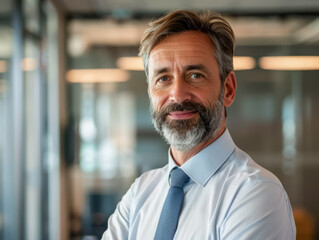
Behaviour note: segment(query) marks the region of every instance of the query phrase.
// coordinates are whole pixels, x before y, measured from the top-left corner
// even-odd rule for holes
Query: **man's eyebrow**
[[[202,64],[197,64],[195,65],[188,65],[186,68],[187,71],[194,70],[201,70],[205,72],[209,72],[208,71],[207,67]]]
[[[185,67],[186,72],[187,71],[196,70],[200,70],[206,73],[208,73],[209,72],[206,66],[202,64],[191,64],[193,65],[189,65]],[[169,68],[165,67],[156,69],[155,68],[154,75],[155,76],[159,75],[163,73],[169,72]]]
[[[163,73],[168,72],[168,68],[164,67],[165,68],[160,68],[155,70],[154,72],[154,76],[156,76]]]

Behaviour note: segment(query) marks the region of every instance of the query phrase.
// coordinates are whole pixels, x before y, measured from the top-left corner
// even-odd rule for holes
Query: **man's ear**
[[[224,84],[224,106],[227,107],[231,106],[234,100],[236,91],[236,80],[235,75],[233,71],[231,71],[226,78]]]

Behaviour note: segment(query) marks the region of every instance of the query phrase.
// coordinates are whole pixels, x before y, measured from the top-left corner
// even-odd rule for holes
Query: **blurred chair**
[[[293,213],[296,225],[297,231],[297,235],[296,240],[314,240],[315,238],[315,220],[312,214],[307,211],[306,209],[302,208],[294,208],[293,211]]]

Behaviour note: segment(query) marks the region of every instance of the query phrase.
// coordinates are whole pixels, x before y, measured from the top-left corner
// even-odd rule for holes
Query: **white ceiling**
[[[267,18],[257,17],[229,17],[228,20],[233,28],[236,36],[236,45],[264,45],[274,45],[319,44],[319,18],[314,18],[292,17],[283,19],[276,17]],[[75,19],[68,24],[68,46],[69,53],[73,56],[81,55],[86,50],[91,47],[96,45],[117,46],[137,46],[146,27],[150,19],[138,20],[129,20],[120,22],[110,19],[98,19],[85,20]]]
[[[69,39],[68,43],[70,55],[76,55],[95,45],[122,46],[138,46],[139,41],[144,30],[150,19],[174,9],[192,9],[196,10],[209,9],[223,13],[228,16],[231,24],[234,29],[237,40],[236,45],[271,45],[282,44],[286,45],[297,44],[319,44],[319,0],[52,0],[64,9],[66,13],[73,17],[68,26]],[[141,20],[134,20],[134,16],[141,16]],[[296,17],[293,13],[298,13],[303,16]],[[89,18],[93,15],[95,19]],[[82,18],[86,13],[86,18]]]
[[[319,12],[319,0],[159,0],[83,0],[53,0],[58,2],[70,13],[95,13],[116,12],[120,14],[134,12],[142,12],[146,13],[151,12],[166,12],[173,9],[189,8],[190,9],[212,9],[216,11],[237,13],[246,12],[255,13],[253,12],[272,13],[281,12],[285,13],[294,12]]]
[[[222,12],[229,16],[229,20],[235,32],[237,40],[237,45],[265,45],[284,44],[288,45],[295,44],[319,44],[319,0],[204,0],[50,0],[55,2],[69,14],[84,14],[100,16],[100,18],[90,19],[80,19],[74,18],[68,25],[68,30],[69,36],[68,40],[71,52],[78,53],[94,45],[125,46],[137,46],[143,32],[153,13],[159,14],[174,9],[188,8],[189,9],[203,9],[207,8]],[[0,0],[0,14],[7,11],[11,8],[12,0]],[[7,41],[5,36],[10,35],[10,29],[4,29],[3,26],[0,30],[1,37],[0,42]],[[132,20],[129,15],[137,12],[146,16],[143,20]],[[0,51],[1,55],[7,55],[6,49],[0,47]],[[287,14],[284,18],[275,13],[283,13]],[[296,16],[292,14],[297,12],[303,14],[303,16]],[[267,15],[267,17],[258,17],[258,13]],[[245,12],[250,15],[256,13],[254,17],[250,16],[245,16]],[[119,18],[123,18],[122,21],[114,21]],[[110,14],[116,17],[110,19]],[[307,16],[308,11],[312,16]],[[0,44],[1,47],[6,45]]]

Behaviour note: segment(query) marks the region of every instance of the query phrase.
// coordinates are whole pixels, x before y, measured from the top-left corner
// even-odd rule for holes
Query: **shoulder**
[[[234,152],[222,172],[225,176],[225,180],[228,187],[225,193],[224,201],[228,203],[225,213],[223,229],[225,234],[231,236],[231,232],[236,230],[232,229],[232,225],[242,226],[238,229],[246,229],[247,236],[242,238],[234,237],[237,239],[251,239],[251,236],[270,236],[275,235],[274,239],[292,239],[295,233],[295,227],[289,199],[280,181],[275,175],[252,160],[250,156],[241,150],[237,148]],[[253,226],[251,232],[247,230],[248,226]],[[279,236],[286,236],[284,237],[277,237]]]
[[[259,165],[247,154],[238,148],[236,148],[229,158],[215,175],[210,184],[218,184],[223,187],[220,191],[220,195],[223,200],[223,203],[229,206],[233,206],[242,201],[243,200],[255,201],[257,203],[263,204],[264,201],[274,201],[279,198],[289,203],[289,200],[287,194],[278,178],[272,173]]]
[[[243,184],[247,187],[257,185],[263,183],[267,183],[276,185],[280,188],[282,188],[282,185],[279,179],[272,173],[258,164],[246,153],[240,149],[236,147],[236,148],[228,160],[227,164],[225,164],[224,174],[227,174],[227,178],[230,180],[234,180],[238,184]]]

